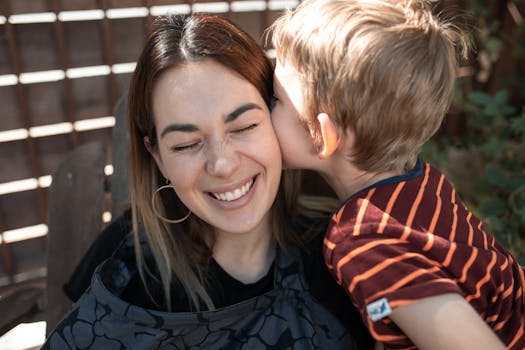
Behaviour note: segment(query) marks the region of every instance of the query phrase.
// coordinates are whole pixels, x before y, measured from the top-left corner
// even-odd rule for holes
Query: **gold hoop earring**
[[[173,186],[169,185],[165,185],[156,189],[153,194],[152,197],[151,203],[154,214],[160,219],[168,223],[179,223],[185,221],[191,214],[191,210],[188,210],[188,212],[183,218],[179,219],[169,219],[160,215],[157,208],[156,207],[156,197],[160,191],[167,188],[172,188],[173,190]]]

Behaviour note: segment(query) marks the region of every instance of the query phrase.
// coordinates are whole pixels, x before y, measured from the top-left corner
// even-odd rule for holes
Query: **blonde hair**
[[[433,15],[430,1],[418,0],[305,0],[293,11],[286,13],[273,24],[269,31],[279,62],[284,65],[289,65],[297,71],[302,81],[305,113],[303,120],[314,136],[314,141],[319,145],[319,126],[315,117],[322,112],[329,114],[334,120],[340,136],[344,136],[347,128],[356,135],[350,155],[351,161],[362,170],[375,172],[386,171],[406,171],[413,167],[421,147],[439,128],[452,100],[457,70],[458,53],[466,57],[469,43],[462,31],[449,20],[441,19]]]
[[[240,74],[256,88],[269,105],[272,97],[272,65],[259,46],[251,37],[227,20],[217,16],[201,14],[160,17],[156,22],[155,28],[149,37],[137,62],[136,68],[130,83],[129,98],[129,121],[131,148],[130,157],[130,196],[137,263],[142,280],[148,291],[145,274],[155,275],[145,261],[143,249],[140,242],[143,233],[150,248],[163,285],[166,307],[170,309],[172,280],[178,281],[187,294],[191,309],[199,310],[215,308],[206,290],[206,268],[212,256],[215,233],[215,229],[192,214],[184,223],[170,225],[157,217],[152,207],[151,196],[164,180],[153,158],[144,146],[144,138],[148,137],[154,151],[158,146],[152,108],[152,92],[157,79],[168,69],[180,66],[187,62],[205,59],[211,59]],[[299,183],[296,179],[298,173],[284,172],[275,201],[271,209],[273,237],[281,247],[297,240],[290,227],[291,223],[290,216],[294,215]],[[164,217],[175,218],[183,217],[187,212],[174,191],[162,191],[158,209]]]

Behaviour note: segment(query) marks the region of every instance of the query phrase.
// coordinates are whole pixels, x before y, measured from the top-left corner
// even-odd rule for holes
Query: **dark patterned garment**
[[[459,293],[469,302],[509,349],[525,349],[524,270],[510,254],[496,242],[493,236],[486,232],[480,220],[467,210],[453,188],[441,173],[429,165],[419,161],[416,167],[410,174],[385,180],[352,196],[333,216],[325,238],[324,252],[327,263],[338,283],[342,284],[368,324],[374,338],[384,343],[387,349],[415,349],[414,345],[388,317],[390,310],[423,298],[448,293]]]
[[[288,254],[278,251],[274,266],[274,287],[266,293],[214,311],[192,312],[166,312],[147,309],[128,303],[119,297],[133,277],[135,267],[115,257],[108,259],[95,270],[91,286],[54,330],[44,345],[43,349],[295,349],[357,349],[354,340],[343,324],[314,298],[304,280],[302,260],[293,258],[301,256],[296,249],[291,249]]]

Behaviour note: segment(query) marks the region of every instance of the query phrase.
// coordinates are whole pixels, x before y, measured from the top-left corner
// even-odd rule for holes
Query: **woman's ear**
[[[321,150],[318,153],[319,158],[323,159],[327,158],[334,153],[338,146],[339,141],[339,137],[335,125],[329,116],[325,113],[320,113],[317,117],[318,122],[319,120],[321,135],[321,139],[323,146]]]
[[[147,149],[149,153],[154,159],[159,169],[164,177],[167,178],[165,173],[164,170],[163,163],[158,150],[155,149],[151,143],[151,142],[148,136],[145,136],[143,140],[145,148]]]

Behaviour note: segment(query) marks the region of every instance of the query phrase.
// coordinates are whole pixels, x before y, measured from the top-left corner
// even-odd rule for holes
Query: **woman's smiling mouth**
[[[250,181],[240,187],[235,189],[232,191],[230,191],[222,193],[215,193],[211,192],[211,193],[215,199],[223,201],[231,201],[236,200],[240,198],[246,194],[251,188],[254,182],[254,181],[253,177]]]

